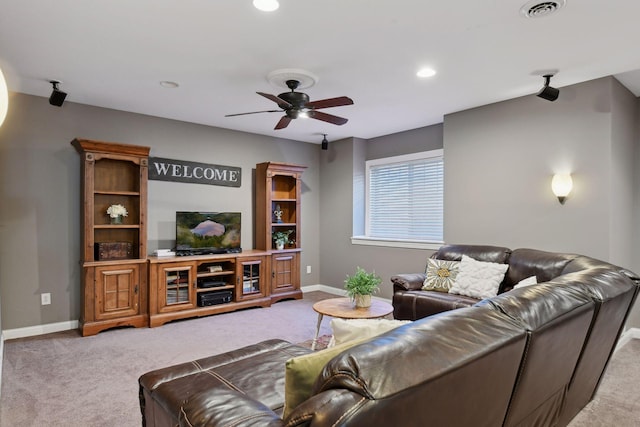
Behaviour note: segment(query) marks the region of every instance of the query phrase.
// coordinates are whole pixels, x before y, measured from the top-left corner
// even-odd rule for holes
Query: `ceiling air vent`
[[[544,1],[534,0],[526,3],[520,10],[523,15],[529,18],[536,18],[541,17],[548,16],[554,13],[564,6],[567,0]]]

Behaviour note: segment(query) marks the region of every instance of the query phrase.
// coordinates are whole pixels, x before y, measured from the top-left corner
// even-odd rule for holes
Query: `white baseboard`
[[[73,321],[68,321],[49,324],[39,325],[21,328],[3,330],[2,334],[5,340],[28,337],[63,331],[77,329],[79,324],[77,320],[71,320]]]
[[[301,289],[303,293],[310,292],[319,291],[336,295],[342,296],[346,296],[346,292],[344,289],[340,289],[333,287],[325,285],[319,284],[314,285],[302,286]]]
[[[300,287],[303,293],[307,292],[320,291],[340,296],[347,296],[346,290],[342,289],[320,284],[311,285]],[[390,299],[374,296],[371,298],[378,300],[386,302],[392,304]]]

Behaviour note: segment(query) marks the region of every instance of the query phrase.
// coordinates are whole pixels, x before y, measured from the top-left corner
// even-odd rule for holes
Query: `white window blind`
[[[443,242],[443,197],[444,191],[443,178],[444,170],[442,149],[402,156],[367,161],[366,168],[367,183],[366,220],[366,236],[372,238],[395,240],[408,240],[430,242]]]

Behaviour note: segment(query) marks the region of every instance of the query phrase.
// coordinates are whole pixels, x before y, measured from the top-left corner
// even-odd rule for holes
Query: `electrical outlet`
[[[42,293],[41,296],[41,305],[50,305],[51,303],[51,294],[49,293]]]
[[[306,269],[306,273],[309,274],[311,274],[311,266],[309,265],[307,265]]]

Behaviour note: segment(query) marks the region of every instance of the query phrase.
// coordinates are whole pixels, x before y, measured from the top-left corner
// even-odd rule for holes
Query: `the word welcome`
[[[148,176],[150,180],[156,180],[193,183],[224,186],[241,187],[241,168],[237,167],[208,164],[178,160],[159,158],[149,158],[149,169]]]

